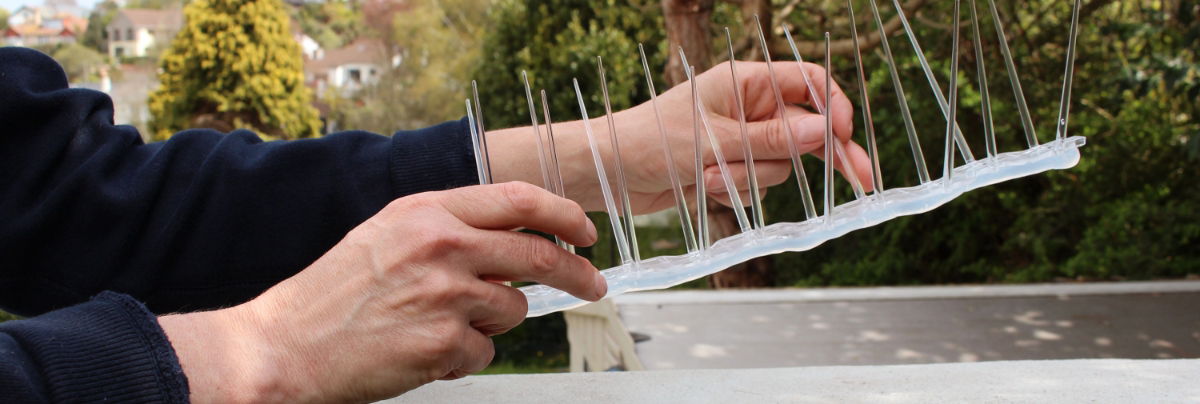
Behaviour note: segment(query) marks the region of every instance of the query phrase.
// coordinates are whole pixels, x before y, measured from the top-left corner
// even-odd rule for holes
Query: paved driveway
[[[655,292],[616,298],[625,325],[632,331],[649,335],[651,339],[637,344],[638,354],[649,369],[700,369],[899,364],[1041,359],[1103,358],[1200,358],[1200,281],[963,287],[881,288],[803,290]]]

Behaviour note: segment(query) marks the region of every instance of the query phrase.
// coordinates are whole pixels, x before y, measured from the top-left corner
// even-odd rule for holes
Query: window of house
[[[362,83],[362,75],[360,69],[349,69],[348,74],[351,81],[355,83]]]
[[[113,41],[119,41],[121,40],[120,35],[120,30],[118,29],[114,29],[112,30],[111,39]]]
[[[135,40],[135,39],[132,27],[126,30],[126,36],[127,40]]]
[[[124,56],[124,48],[118,46],[113,49],[115,57],[120,58]]]

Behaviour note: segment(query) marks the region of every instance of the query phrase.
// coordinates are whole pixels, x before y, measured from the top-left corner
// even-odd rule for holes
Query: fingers
[[[459,365],[439,379],[442,380],[454,380],[483,370],[489,365],[494,357],[495,351],[493,341],[487,336],[472,328],[467,328],[461,335],[461,342],[457,360]]]
[[[467,187],[461,188],[452,193],[440,193],[444,208],[467,225],[482,229],[509,230],[522,227],[534,229],[559,236],[573,245],[586,246],[596,242],[596,229],[577,203],[557,196],[539,187],[522,182],[510,182],[501,184]]]
[[[788,144],[788,131],[782,126],[783,121],[778,118],[748,123],[748,139],[756,160],[765,159],[777,160],[790,159],[791,155]],[[788,118],[794,142],[798,152],[802,154],[818,149],[824,143],[825,129],[823,116],[806,111],[799,107],[788,107]],[[723,149],[731,147],[723,144]]]
[[[855,143],[843,143],[847,156],[850,161],[849,172],[835,152],[834,159],[835,169],[842,173],[844,179],[852,172],[857,176],[865,191],[869,192],[874,188],[871,179],[871,162],[864,148]],[[757,160],[757,153],[755,165],[759,188],[778,185],[786,181],[792,172],[791,160]],[[706,188],[711,196],[718,199],[722,204],[731,204],[723,177],[718,166],[711,165],[705,168],[704,176]],[[739,193],[746,194],[749,189],[747,167],[744,162],[728,163],[730,174]],[[823,156],[824,146],[820,145],[813,149],[806,145],[805,150],[820,158]],[[746,203],[749,199],[744,194],[741,200]]]
[[[791,172],[791,160],[755,160],[755,169],[759,188],[777,185],[786,181]],[[705,185],[707,190],[714,194],[726,193],[726,187],[718,166],[709,166],[704,170]],[[740,191],[750,190],[747,173],[748,169],[744,162],[732,162],[727,164],[736,189]]]
[[[834,158],[835,169],[842,174],[843,178],[847,178],[853,172],[859,180],[865,192],[873,190],[871,162],[865,150],[860,146],[854,143],[846,143],[844,145],[847,157],[850,161],[849,168],[843,163],[836,153],[833,154]],[[823,158],[824,152],[823,146],[812,153],[819,158]]]
[[[712,194],[709,196],[720,204],[727,207],[733,207],[732,200],[727,193],[721,193],[719,194]],[[739,191],[738,194],[743,208],[749,208],[751,205],[751,193],[747,190],[745,191]],[[762,188],[758,191],[760,192],[760,197],[765,197],[768,188]]]
[[[872,172],[872,163],[865,149],[856,143],[851,142],[844,145],[847,157],[850,161],[849,167],[843,164],[839,163],[837,167],[842,172],[843,176],[852,175],[856,175],[862,185],[865,192],[869,192],[873,190]]]
[[[790,61],[773,63],[781,94],[785,103],[796,104],[817,105],[812,102],[810,92],[798,64]],[[764,98],[773,97],[768,69],[764,62],[740,62],[737,66],[742,83],[745,96],[748,100],[747,104],[750,105],[749,98],[754,97]],[[849,140],[853,127],[853,105],[835,80],[830,91],[833,126],[835,134],[844,141]],[[819,99],[817,103],[823,105],[826,92],[825,83],[825,68],[812,63],[803,63],[804,71],[808,74],[813,86],[813,91]],[[762,120],[768,116],[755,117]],[[774,100],[768,100],[773,104]]]
[[[475,305],[468,310],[468,316],[471,327],[486,336],[492,336],[504,333],[520,324],[524,319],[528,311],[528,304],[525,295],[516,288],[492,282],[473,282],[471,290],[468,294],[478,297],[472,301]]]
[[[607,284],[599,272],[587,259],[570,253],[541,237],[529,234],[507,231],[487,231],[477,233],[471,243],[481,246],[479,253],[471,256],[474,261],[469,265],[476,270],[475,276],[503,280],[537,282],[569,293],[581,299],[595,301],[603,297],[607,291]]]

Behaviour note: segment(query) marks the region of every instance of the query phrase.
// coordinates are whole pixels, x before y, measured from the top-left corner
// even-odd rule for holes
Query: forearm
[[[134,127],[112,125],[112,101],[102,92],[69,88],[62,70],[51,58],[30,49],[0,47],[0,121],[13,123],[11,130],[0,133],[0,196],[0,277],[0,308],[28,316],[79,303],[105,289],[133,295],[158,313],[227,306],[247,300],[311,263],[352,228],[399,196],[472,184],[474,170],[465,122],[455,121],[419,130],[398,132],[393,138],[358,131],[296,141],[264,142],[248,130],[224,134],[209,130],[186,130],[161,143],[143,144]]]
[[[588,211],[603,211],[605,207],[600,191],[593,157],[582,120],[553,122],[553,132],[559,167],[566,192],[566,197],[575,201]],[[537,138],[531,125],[488,131],[488,145],[494,182],[521,181],[544,187],[538,154]],[[607,116],[590,117],[589,123],[610,179],[616,178]],[[652,133],[639,118],[638,113],[631,109],[614,113],[613,119],[620,137],[657,136],[657,128]],[[551,156],[548,142],[549,136],[543,123],[539,126],[546,158]],[[626,165],[639,164],[628,160],[624,155]],[[622,145],[622,151],[626,150],[631,145]],[[558,173],[551,172],[552,179]]]

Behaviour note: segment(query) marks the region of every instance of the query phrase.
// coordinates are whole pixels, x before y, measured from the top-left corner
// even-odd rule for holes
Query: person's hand
[[[675,206],[653,104],[647,102],[614,114],[626,176],[631,193],[631,204],[636,213],[648,213]],[[763,188],[783,183],[792,172],[787,140],[765,62],[738,61],[737,68],[740,90],[745,101],[749,140],[755,160],[758,183]],[[697,76],[704,106],[742,200],[749,201],[749,189],[729,63],[725,62]],[[604,206],[581,121],[555,123],[554,129],[568,195],[589,210],[603,210]],[[811,105],[809,92],[798,65],[791,61],[780,61],[773,64],[787,109],[786,113],[799,153],[824,157],[824,117],[801,105]],[[658,101],[673,156],[673,163],[689,197],[694,195],[694,141],[691,84],[685,81],[658,96]],[[496,178],[519,179],[541,184],[531,128],[524,127],[489,132],[489,141],[497,144],[492,161]],[[853,106],[836,83],[831,94],[833,128],[863,186],[870,190],[870,162],[864,149],[850,140],[853,129]],[[703,141],[704,178],[708,193],[727,205],[731,203],[706,133],[701,129]],[[595,116],[590,121],[611,177],[615,178],[606,116]],[[824,104],[824,68],[807,62],[805,68],[813,82],[814,90]],[[820,173],[809,173],[809,181],[818,181]],[[844,164],[835,160],[840,172]]]
[[[738,85],[745,103],[749,144],[753,152],[759,187],[763,188],[783,183],[792,172],[789,149],[766,64],[762,62],[737,62]],[[614,116],[617,122],[649,122],[643,131],[617,124],[625,135],[621,139],[622,158],[639,163],[626,166],[626,173],[630,188],[638,195],[635,210],[644,212],[659,210],[673,205],[668,178],[664,173],[665,163],[651,103],[644,103]],[[727,61],[699,75],[696,79],[708,118],[730,168],[731,175],[743,201],[749,201],[749,191],[738,119],[738,111],[730,73],[730,65]],[[800,153],[823,157],[825,128],[824,117],[799,104],[811,105],[810,93],[796,63],[783,61],[773,63],[796,145]],[[690,194],[694,194],[694,143],[691,84],[685,82],[660,95],[658,101],[674,157],[674,166]],[[864,150],[850,140],[853,129],[853,106],[835,82],[831,96],[833,128],[838,140],[842,142],[863,185],[870,186],[869,160]],[[705,186],[710,195],[729,206],[730,199],[706,133],[701,129],[704,144]],[[807,62],[805,68],[812,79],[815,92],[824,104],[824,68]],[[809,173],[810,181],[820,178],[819,173]],[[835,168],[843,165],[835,158]]]
[[[507,183],[412,195],[397,200],[354,230],[311,266],[246,304],[223,310],[161,317],[160,321],[178,354],[195,402],[274,401],[366,401],[391,397],[434,380],[458,378],[483,369],[495,354],[490,336],[505,332],[524,320],[528,308],[524,294],[500,281],[536,281],[588,300],[599,300],[608,290],[603,277],[585,258],[570,254],[543,238],[510,230],[523,227],[554,234],[575,245],[590,245],[596,241],[596,230],[577,204],[525,183]]]

